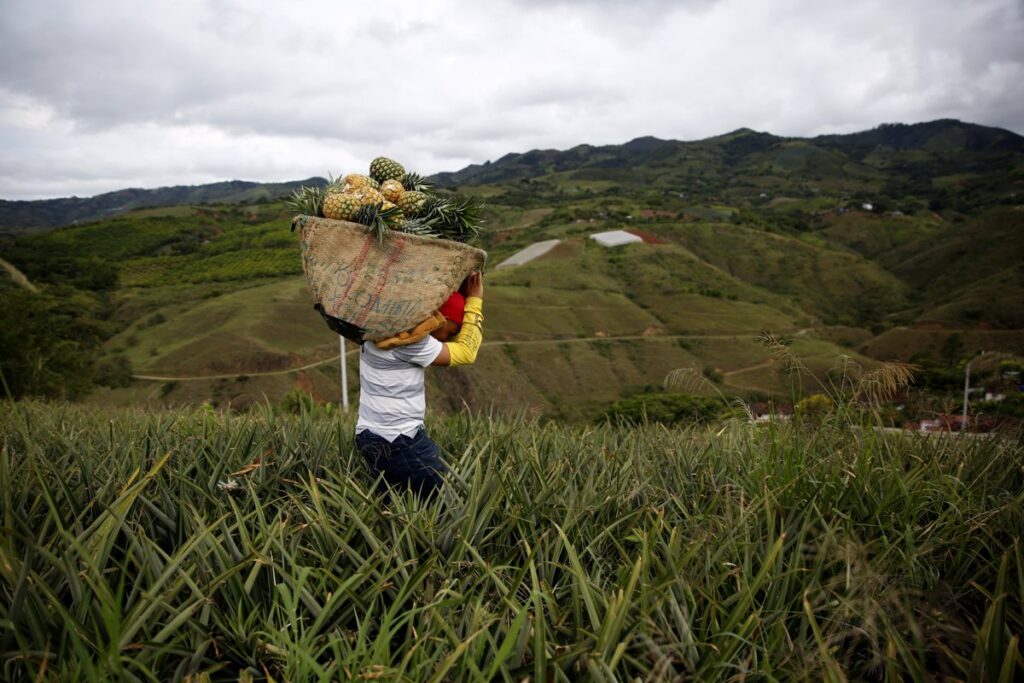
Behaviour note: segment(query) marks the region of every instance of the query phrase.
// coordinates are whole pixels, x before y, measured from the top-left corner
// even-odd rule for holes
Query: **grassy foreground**
[[[428,506],[406,496],[375,500],[351,438],[352,422],[329,414],[220,416],[211,412],[114,412],[42,404],[6,404],[0,414],[0,635],[0,678],[11,681],[462,680],[1011,680],[1023,669],[1019,639],[1024,623],[1024,450],[1018,441],[914,437],[855,427],[835,418],[814,430],[729,423],[712,429],[580,428],[458,417],[430,425],[454,470],[444,496]]]

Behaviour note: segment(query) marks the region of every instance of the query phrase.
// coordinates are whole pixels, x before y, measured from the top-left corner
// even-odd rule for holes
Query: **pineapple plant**
[[[405,170],[402,165],[395,161],[385,157],[377,157],[371,162],[370,169],[370,177],[381,183],[387,180],[391,179],[400,180],[405,174]]]

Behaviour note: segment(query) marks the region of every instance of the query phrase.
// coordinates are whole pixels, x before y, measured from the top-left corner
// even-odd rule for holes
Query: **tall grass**
[[[0,542],[0,678],[13,681],[460,680],[936,680],[1013,680],[1022,667],[1019,638],[1024,621],[1024,450],[1016,440],[898,435],[827,418],[813,430],[796,424],[749,425],[737,420],[707,429],[564,427],[521,420],[455,417],[429,425],[453,469],[442,496],[428,504],[400,492],[378,500],[353,445],[351,420],[311,412],[285,417],[270,409],[244,416],[203,412],[107,412],[67,406],[8,402],[0,419],[0,501],[3,527]]]

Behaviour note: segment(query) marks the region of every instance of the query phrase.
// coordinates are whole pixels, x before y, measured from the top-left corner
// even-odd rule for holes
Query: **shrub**
[[[139,326],[140,329],[151,327],[162,323],[166,321],[166,317],[161,313],[155,313],[142,322]]]
[[[832,399],[823,394],[813,394],[800,400],[795,406],[795,411],[798,416],[806,420],[817,421],[821,420],[832,410],[833,404]]]
[[[114,388],[125,387],[129,386],[132,381],[132,367],[130,361],[125,357],[120,355],[100,362],[96,364],[94,380],[97,384]]]
[[[313,411],[318,405],[316,400],[313,396],[299,388],[295,388],[283,396],[279,403],[279,407],[284,411],[291,414],[298,414],[307,413]]]
[[[715,383],[720,384],[724,381],[723,375],[715,368],[709,366],[703,369],[702,373],[706,378]]]
[[[632,424],[641,424],[645,422],[655,422],[665,424],[705,423],[723,415],[728,407],[720,399],[672,393],[655,393],[628,397],[615,402],[606,410],[601,419],[616,422],[620,421]]]
[[[1024,419],[1024,393],[1015,393],[1007,396],[1001,400],[997,401],[986,401],[980,402],[977,408],[977,412],[992,415],[996,415],[1012,417]]]

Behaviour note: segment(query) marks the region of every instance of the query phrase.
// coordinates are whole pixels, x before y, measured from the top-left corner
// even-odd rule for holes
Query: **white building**
[[[605,247],[616,247],[631,243],[643,242],[642,238],[636,235],[623,230],[614,230],[590,235],[590,239]]]
[[[554,239],[535,243],[521,250],[512,256],[506,259],[497,265],[495,269],[525,264],[547,253],[561,242],[557,239]]]

